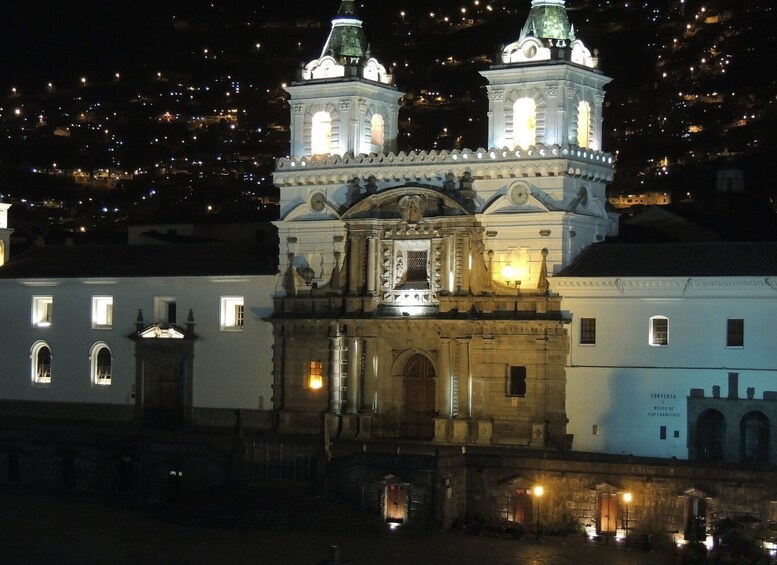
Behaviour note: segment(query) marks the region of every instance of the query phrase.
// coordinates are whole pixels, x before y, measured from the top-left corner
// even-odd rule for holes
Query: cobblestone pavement
[[[0,493],[0,564],[9,565],[57,563],[86,565],[95,564],[268,564],[313,565],[326,562],[331,555],[330,546],[339,546],[342,562],[352,565],[427,565],[441,563],[448,565],[566,565],[611,564],[616,565],[671,564],[678,563],[671,553],[646,553],[639,551],[625,551],[619,547],[588,544],[580,537],[548,538],[542,543],[530,536],[520,540],[477,537],[451,533],[403,530],[374,532],[265,532],[210,529],[179,525],[162,521],[147,509],[110,496],[23,488],[1,487]]]

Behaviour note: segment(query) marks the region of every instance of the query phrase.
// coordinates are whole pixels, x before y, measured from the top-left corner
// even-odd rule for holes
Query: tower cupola
[[[286,87],[291,108],[291,157],[381,153],[395,151],[398,132],[399,99],[404,95],[393,86],[393,78],[371,53],[353,0],[342,0],[319,58],[306,64],[295,82]]]

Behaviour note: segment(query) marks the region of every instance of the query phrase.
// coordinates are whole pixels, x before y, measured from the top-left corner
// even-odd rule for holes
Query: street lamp
[[[542,539],[541,520],[541,505],[540,500],[544,492],[544,488],[540,485],[536,485],[533,490],[533,493],[536,498],[537,502],[537,540]]]
[[[629,545],[629,516],[630,504],[632,500],[632,493],[626,491],[623,495],[623,499],[626,505],[626,509],[625,528],[626,533],[625,546],[628,547]]]

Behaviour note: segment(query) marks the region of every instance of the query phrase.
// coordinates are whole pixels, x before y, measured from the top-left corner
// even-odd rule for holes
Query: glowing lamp
[[[542,486],[538,485],[536,486],[535,486],[533,490],[533,494],[538,497],[541,497],[544,493],[544,489]]]

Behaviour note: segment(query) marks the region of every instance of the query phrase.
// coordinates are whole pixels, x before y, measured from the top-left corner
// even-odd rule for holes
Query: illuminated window
[[[49,296],[38,296],[33,297],[32,316],[32,322],[34,327],[49,327],[52,323],[53,297]]]
[[[407,256],[407,271],[406,282],[427,282],[427,271],[428,255],[426,251],[408,251]]]
[[[177,305],[175,297],[154,297],[154,317],[156,322],[165,322],[171,324],[175,324],[177,321]]]
[[[384,121],[381,115],[376,114],[372,116],[371,123],[371,144],[374,146],[378,146],[382,148],[384,144]]]
[[[726,345],[729,347],[742,347],[744,344],[744,319],[727,319],[727,341]]]
[[[588,147],[590,140],[590,105],[586,102],[579,102],[578,109],[577,134],[577,144],[581,147]]]
[[[526,367],[518,366],[510,366],[509,370],[507,388],[507,396],[526,397]]]
[[[109,329],[112,327],[113,313],[113,297],[109,296],[96,296],[92,298],[92,325],[93,329]]]
[[[108,346],[104,343],[97,343],[92,348],[90,355],[91,371],[93,384],[103,386],[107,386],[111,384],[112,374],[112,354]]]
[[[33,345],[31,352],[32,370],[32,382],[35,384],[49,384],[51,381],[51,369],[52,357],[50,348],[45,342],[41,341]]]
[[[596,318],[581,318],[580,335],[580,344],[587,345],[592,345],[596,344]]]
[[[534,100],[530,98],[521,98],[514,103],[513,110],[513,120],[514,138],[515,146],[525,149],[536,144],[536,105]]]
[[[310,361],[309,384],[309,388],[315,390],[323,388],[323,370],[322,363],[319,359],[314,361]]]
[[[312,120],[311,145],[311,152],[315,155],[331,153],[331,140],[332,134],[331,117],[328,112],[323,111],[315,113]]]
[[[650,318],[650,337],[649,342],[651,346],[668,346],[668,318],[660,316]]]
[[[220,323],[222,331],[242,331],[244,324],[244,297],[221,297],[221,321]]]

